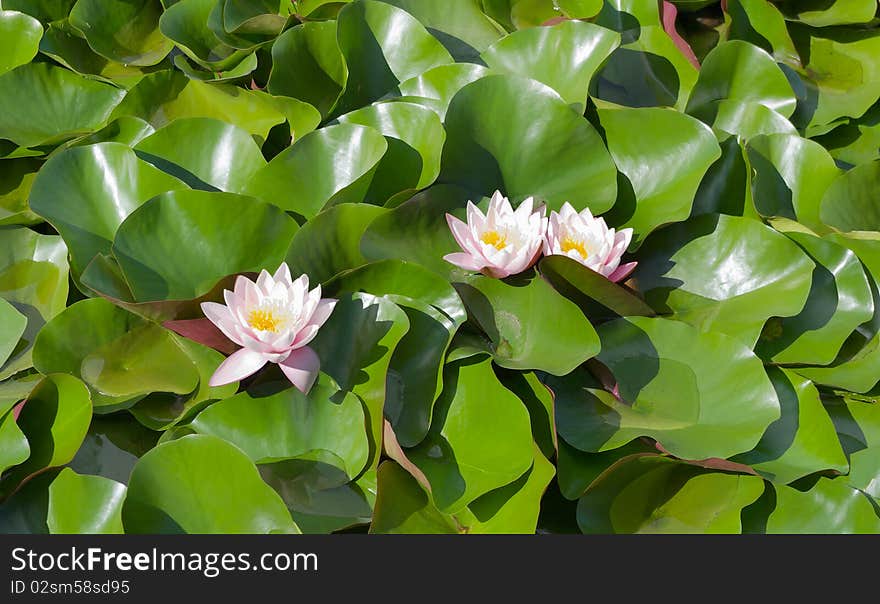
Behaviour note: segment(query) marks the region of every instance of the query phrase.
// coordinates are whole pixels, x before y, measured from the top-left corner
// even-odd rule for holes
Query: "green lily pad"
[[[782,486],[776,488],[776,507],[768,518],[766,530],[768,534],[880,534],[880,518],[875,513],[870,500],[864,493],[847,485],[845,477],[835,479],[821,478],[809,491],[803,492],[791,487]]]
[[[777,363],[825,365],[832,363],[851,333],[862,324],[872,319],[875,310],[870,285],[857,256],[845,247],[806,233],[788,232],[787,236],[800,245],[816,263],[810,295],[804,308],[797,316],[769,320],[756,347],[756,354]]]
[[[806,367],[797,369],[798,372],[820,384],[834,386],[856,392],[867,392],[875,386],[880,378],[876,369],[877,360],[880,355],[880,296],[877,292],[877,284],[880,277],[880,239],[875,232],[854,232],[852,233],[827,235],[827,239],[849,249],[855,253],[866,269],[870,280],[874,306],[874,314],[871,320],[861,324],[843,346],[834,362],[825,367]]]
[[[480,53],[506,33],[503,29],[482,11],[479,3],[472,0],[451,0],[440,4],[415,0],[382,0],[408,12],[424,25],[431,34],[440,41],[450,54],[459,62],[473,62],[478,58]]]
[[[376,505],[369,532],[377,534],[455,534],[462,532],[452,516],[439,511],[431,502],[430,497],[413,477],[399,465],[391,461],[385,461],[378,467],[378,480]]]
[[[743,140],[749,140],[762,135],[783,134],[797,135],[797,132],[793,124],[778,112],[758,102],[743,102],[727,99],[716,102],[717,112],[713,124],[713,129],[721,133],[733,134]]]
[[[123,529],[121,515],[122,505],[126,492],[125,485],[101,476],[81,475],[66,467],[53,481],[49,488],[49,502],[47,522],[50,533],[55,534],[123,534]]]
[[[820,0],[800,0],[796,2],[789,0],[785,0],[780,4],[788,19],[797,20],[815,27],[823,27],[836,25],[868,23],[873,19],[877,8],[872,0],[852,0],[841,2],[824,2]]]
[[[24,333],[28,321],[26,316],[22,314],[11,304],[4,299],[0,297],[0,368],[4,365],[18,344],[21,337]]]
[[[258,66],[258,59],[256,54],[252,53],[243,58],[241,62],[227,70],[215,72],[203,70],[193,65],[189,59],[182,55],[176,55],[174,59],[174,65],[183,72],[191,79],[196,80],[215,82],[229,82],[242,79],[246,76],[250,75],[255,71]]]
[[[282,0],[219,0],[224,3],[223,16],[223,23],[225,31],[237,33],[278,34],[287,22],[287,18],[293,9],[291,4]]]
[[[4,379],[31,366],[32,346],[43,325],[64,309],[68,294],[68,278],[67,249],[59,236],[42,235],[25,228],[9,228],[0,230],[0,296],[14,307],[16,311],[27,318],[27,324],[0,369],[0,379]]]
[[[326,484],[328,476],[341,476],[341,480],[348,480],[345,474],[332,465],[322,466],[322,460],[300,458],[258,466],[261,476],[283,499],[295,521],[304,534],[328,534],[335,531],[369,524],[374,507],[376,488],[376,470],[368,470],[356,481],[334,486]]]
[[[228,71],[240,64],[250,53],[225,45],[208,27],[208,20],[218,1],[214,0],[180,0],[167,8],[161,16],[159,23],[160,31],[191,59],[204,68],[217,72]]]
[[[121,3],[108,4],[99,0],[77,0],[69,16],[71,25],[81,32],[90,45],[96,52],[109,59],[126,65],[147,66],[158,63],[173,49],[173,42],[164,37],[159,29],[159,20],[164,9],[160,0],[131,0]]]
[[[547,202],[548,208],[558,210],[567,200],[578,210],[588,207],[597,215],[613,206],[616,196],[616,169],[598,134],[588,121],[573,110],[550,89],[536,81],[508,75],[490,75],[463,87],[451,101],[446,117],[447,141],[443,153],[443,168],[439,182],[453,183],[488,196],[498,189],[514,200],[521,200],[529,196]],[[540,121],[541,128],[533,127]]]
[[[194,176],[204,185],[197,187],[198,182],[189,183],[196,188],[207,188],[204,184],[222,191],[236,192],[243,188],[256,172],[267,165],[259,148],[249,133],[234,126],[210,118],[186,118],[175,120],[137,143],[135,149],[139,157],[187,182]],[[187,141],[187,145],[181,145],[179,141]]]
[[[244,451],[257,464],[296,458],[317,450],[331,451],[344,463],[341,469],[353,480],[366,465],[369,451],[364,412],[361,402],[355,395],[341,391],[325,374],[314,385],[307,396],[295,388],[289,388],[273,395],[259,396],[244,392],[214,404],[199,414],[190,425],[199,433],[216,436],[234,444]]]
[[[393,352],[410,327],[406,313],[387,297],[378,297],[364,293],[341,296],[329,319],[322,327],[310,346],[317,352],[321,362],[321,370],[332,377],[342,390],[353,392],[365,402],[370,449],[368,468],[375,468],[378,463],[383,429],[383,411],[387,394],[388,374]]]
[[[235,394],[238,388],[237,382],[215,387],[209,385],[211,377],[226,357],[217,351],[172,333],[171,338],[194,366],[199,375],[199,385],[195,391],[184,395],[161,392],[155,392],[138,401],[129,411],[142,425],[154,430],[166,430],[174,426],[188,422],[205,407],[215,400],[228,398]]]
[[[101,476],[122,484],[128,483],[132,469],[140,457],[156,446],[160,434],[144,427],[129,415],[118,413],[106,415],[94,415],[82,444],[68,466],[77,473]]]
[[[549,483],[555,475],[555,469],[552,463],[546,459],[536,447],[535,462],[528,472],[513,483],[490,492],[478,498],[469,505],[469,509],[475,520],[468,526],[470,534],[534,534],[540,511],[542,497]]]
[[[155,129],[147,122],[139,118],[124,116],[116,119],[100,130],[90,135],[67,142],[61,147],[78,146],[83,146],[105,142],[116,142],[132,146],[154,133]]]
[[[291,136],[291,144],[317,128],[321,121],[321,115],[317,109],[304,101],[284,96],[274,96],[262,91],[254,91],[254,96],[259,99],[274,103],[276,109],[283,114],[287,121]]]
[[[647,302],[659,313],[667,314],[701,328],[732,336],[753,347],[767,318],[794,316],[802,310],[808,298],[815,265],[799,247],[783,235],[753,219],[721,215],[702,215],[687,222],[670,226],[652,235],[640,250],[638,266],[633,276],[637,289],[643,293]]]
[[[286,260],[294,273],[307,273],[314,282],[326,282],[344,271],[359,267],[367,263],[360,251],[360,239],[365,229],[378,217],[387,212],[382,208],[366,204],[357,204],[345,203],[327,209],[308,222],[295,235],[287,251]]]
[[[448,364],[444,375],[444,390],[437,403],[430,433],[423,443],[407,451],[407,455],[425,475],[431,486],[434,504],[443,512],[455,513],[482,495],[509,484],[527,472],[534,462],[534,448],[527,410],[516,396],[502,385],[492,371],[490,359]],[[485,430],[488,425],[494,426],[493,430]]]
[[[855,452],[850,455],[850,471],[848,477],[849,484],[874,498],[875,502],[880,499],[880,447],[873,446]]]
[[[82,300],[67,308],[40,331],[34,347],[34,365],[42,373],[62,372],[79,377],[90,386],[96,407],[109,407],[138,399],[151,392],[166,392],[180,394],[191,394],[199,384],[199,374],[193,362],[177,344],[169,332],[100,298]],[[92,326],[86,335],[80,328],[84,323]]]
[[[48,506],[48,488],[59,471],[55,469],[40,473],[26,483],[0,506],[0,530],[5,534],[49,534],[46,521]]]
[[[854,453],[866,449],[872,449],[880,445],[880,408],[875,401],[868,398],[845,396],[843,397],[826,397],[823,401],[827,411],[831,417],[845,452],[849,455],[851,460]]]
[[[155,68],[144,68],[126,65],[111,60],[95,52],[89,45],[80,31],[70,25],[69,18],[55,21],[49,23],[40,42],[40,52],[50,57],[63,66],[79,74],[88,76],[92,79],[127,88],[133,86],[144,76],[145,70]]]
[[[756,102],[788,118],[793,114],[796,104],[794,93],[785,75],[767,52],[751,44],[736,40],[719,44],[704,60],[700,74],[687,105],[688,113],[708,123],[714,122],[720,102],[727,99],[740,102]]]
[[[607,0],[596,18],[596,22],[601,25],[636,37],[646,28],[662,25],[659,7],[656,3],[639,0]]]
[[[467,273],[443,259],[443,255],[460,250],[453,237],[446,221],[446,212],[464,220],[466,204],[470,200],[479,205],[485,206],[479,195],[472,195],[462,188],[452,185],[436,185],[419,193],[399,206],[376,217],[366,228],[360,241],[360,250],[366,260],[400,259],[421,265],[451,280],[462,280]]]
[[[541,380],[537,372],[520,373],[510,370],[496,369],[496,374],[504,386],[516,394],[528,409],[531,418],[532,432],[536,444],[547,459],[553,459],[557,454],[558,444],[557,433],[555,425],[555,394]]]
[[[506,36],[487,49],[481,56],[488,66],[495,71],[526,76],[539,81],[556,90],[559,95],[582,114],[585,108],[591,80],[604,61],[620,45],[620,35],[613,31],[590,23],[579,21],[565,21],[551,27],[530,28]]]
[[[785,19],[776,6],[768,0],[727,0],[726,10],[730,24],[727,34],[728,38],[743,40],[759,46],[772,55],[777,61],[794,66],[800,64],[800,57],[787,29]]]
[[[0,10],[0,52],[0,75],[16,67],[29,63],[36,55],[38,51],[40,40],[43,34],[43,28],[39,21],[28,15],[20,12],[9,10]]]
[[[0,475],[8,469],[26,461],[30,455],[31,450],[27,438],[18,425],[13,409],[17,403],[16,399],[0,401]]]
[[[6,10],[16,10],[30,15],[43,22],[54,21],[65,18],[77,0],[4,0]]]
[[[470,314],[491,340],[494,359],[498,365],[511,369],[536,369],[556,375],[565,375],[599,352],[600,346],[595,330],[577,306],[558,293],[544,280],[533,274],[511,283],[481,275],[455,285]]]
[[[340,12],[337,21],[337,40],[348,69],[347,84],[333,113],[338,115],[368,104],[396,89],[399,83],[420,74],[433,67],[454,62],[452,57],[438,40],[431,35],[418,20],[407,12],[389,4],[372,0],[357,0],[345,5]]]
[[[134,211],[119,228],[113,243],[113,252],[124,274],[136,301],[187,300],[206,294],[223,276],[245,272],[258,272],[264,268],[273,270],[279,266],[297,228],[297,224],[277,207],[246,196],[227,193],[187,190],[166,193],[154,198]],[[198,241],[198,246],[181,247],[180,241]],[[186,252],[192,255],[188,260],[181,255]]]
[[[560,255],[553,255],[543,258],[538,266],[540,274],[559,292],[576,303],[587,316],[594,320],[607,319],[626,316],[653,316],[655,311],[631,290],[622,285],[613,282],[573,259]]]
[[[555,6],[564,14],[572,19],[584,19],[596,16],[601,11],[603,2],[600,0],[557,0]]]
[[[314,105],[325,117],[331,113],[345,88],[348,76],[348,70],[337,40],[337,23],[333,21],[305,22],[288,30],[278,37],[272,48],[272,68],[267,87],[271,93],[293,97]]]
[[[389,146],[381,134],[371,128],[354,124],[339,124],[307,134],[272,160],[268,165],[256,172],[240,192],[262,199],[310,220],[326,207],[342,203],[358,203],[364,200],[375,170]]]
[[[377,168],[366,197],[367,201],[384,205],[387,200],[403,194],[403,200],[408,199],[411,194],[432,184],[439,175],[441,154],[446,135],[439,118],[433,111],[416,104],[401,102],[389,102],[371,105],[340,117],[340,122],[358,124],[371,127],[385,136],[388,143],[388,150]]]
[[[184,183],[139,159],[128,146],[118,143],[100,143],[96,145],[69,148],[55,155],[40,171],[31,190],[30,203],[32,210],[52,224],[65,240],[70,251],[71,267],[75,276],[79,276],[98,253],[109,254],[117,228],[129,214],[149,199],[166,191],[187,188]]]
[[[262,481],[253,463],[235,446],[215,437],[206,435],[190,435],[158,446],[143,456],[133,470],[122,512],[123,523],[127,533],[169,534],[194,533],[255,534],[299,532],[281,498]],[[224,468],[220,474],[216,468]]]
[[[825,29],[821,30],[807,30],[795,28],[793,32],[796,44],[804,47],[803,54],[809,58],[800,77],[806,89],[807,103],[803,111],[803,120],[810,129],[817,128],[826,129],[846,117],[860,118],[880,97],[880,63],[877,58],[880,47],[880,38],[869,31]]]
[[[590,453],[582,451],[569,444],[562,437],[558,443],[557,470],[557,478],[560,491],[564,498],[573,501],[578,500],[592,483],[598,479],[605,471],[624,458],[638,454],[657,454],[656,446],[647,443],[644,439],[636,440],[618,448],[596,453]]]
[[[255,136],[259,142],[265,141],[269,132],[274,126],[284,123],[285,115],[271,96],[227,84],[217,84],[192,80],[176,70],[164,70],[146,75],[126,94],[124,99],[115,110],[112,117],[131,116],[140,118],[159,128],[178,118],[197,117],[207,117],[233,124]]]
[[[880,159],[880,103],[873,105],[861,118],[851,120],[826,134],[814,137],[815,141],[825,147],[836,160],[845,166],[856,166],[869,163]]]
[[[854,168],[842,175],[830,185],[822,199],[820,213],[822,222],[840,231],[880,231],[880,211],[877,207],[876,193],[880,184],[880,161],[875,161]]]
[[[44,163],[39,160],[33,158],[4,159],[0,171],[0,226],[21,225],[29,225],[41,222],[40,218],[30,211],[28,204],[28,199],[32,185],[37,173]]]
[[[456,292],[445,279],[417,265],[393,260],[387,260],[370,264],[342,273],[324,289],[330,296],[340,292],[365,292],[375,295],[386,295],[401,307],[406,314],[411,327],[397,346],[390,361],[384,413],[392,424],[402,446],[412,446],[420,442],[428,432],[434,403],[442,388],[442,370],[445,356],[454,334],[467,317],[464,305]]]
[[[780,402],[782,416],[769,426],[761,440],[753,450],[738,456],[734,460],[751,466],[769,480],[777,484],[787,484],[806,475],[823,470],[832,470],[843,473],[848,469],[847,460],[836,434],[833,423],[821,403],[818,391],[812,383],[789,370],[772,367],[767,370]]]
[[[632,195],[622,193],[606,219],[619,228],[634,228],[632,247],[636,247],[653,230],[661,225],[686,219],[690,214],[694,197],[706,171],[722,154],[711,130],[699,121],[670,109],[653,108],[598,110],[610,153],[618,169],[631,185]],[[632,136],[638,131],[639,137]]]
[[[753,449],[769,425],[780,417],[780,403],[759,359],[743,343],[716,332],[701,332],[684,323],[662,318],[629,317],[602,324],[598,330],[603,349],[597,357],[617,381],[619,399],[609,392],[597,389],[596,381],[583,370],[561,378],[548,379],[548,386],[555,392],[557,431],[568,443],[583,451],[600,452],[620,447],[640,436],[649,436],[657,440],[672,454],[685,459],[725,458]]]
[[[591,87],[591,97],[627,107],[672,107],[683,112],[697,79],[698,71],[660,25],[643,25],[639,28],[629,28],[629,16],[618,30],[622,32],[623,45],[614,51],[594,78]],[[640,7],[656,6],[648,3],[639,3]],[[599,25],[611,27],[600,20]]]
[[[125,92],[110,85],[98,82],[76,74],[68,70],[45,63],[30,63],[16,68],[0,76],[0,138],[9,140],[24,147],[54,144],[100,128],[110,120],[111,113],[125,96]]]
[[[397,432],[400,442],[405,446],[412,446],[422,441],[430,427],[435,402],[442,390],[442,377],[444,360],[459,324],[450,320],[447,316],[434,307],[416,300],[397,296],[389,296],[405,313],[409,322],[409,330],[399,343],[392,356],[389,366],[384,413]]]
[[[410,298],[434,307],[443,312],[443,314],[457,324],[463,323],[467,315],[462,301],[455,289],[443,278],[417,264],[398,260],[389,259],[363,265],[340,274],[325,286],[325,293],[333,296],[337,292],[354,292],[361,291],[376,295],[391,295],[401,298]]]
[[[793,134],[773,134],[752,138],[746,147],[750,164],[755,171],[753,194],[756,209],[765,216],[782,216],[796,220],[819,233],[827,230],[820,218],[820,204],[826,191],[840,175],[840,171],[827,151],[817,143]]]
[[[760,477],[708,472],[658,456],[632,456],[622,460],[592,485],[580,500],[578,506],[578,523],[583,533],[694,533],[703,534],[740,533],[742,529],[740,517],[743,508],[757,500],[763,491],[763,481]]]
[[[24,480],[45,469],[57,467],[66,464],[74,457],[87,431],[92,412],[92,406],[87,387],[73,375],[59,374],[48,375],[40,381],[27,398],[17,421],[18,426],[27,438],[31,454],[25,461],[6,472],[0,482],[0,496],[7,496]]]
[[[432,68],[419,75],[404,81],[400,83],[399,88],[403,100],[410,102],[422,104],[435,111],[444,121],[449,104],[456,93],[466,85],[479,79],[492,72],[481,65],[469,63],[453,63]]]

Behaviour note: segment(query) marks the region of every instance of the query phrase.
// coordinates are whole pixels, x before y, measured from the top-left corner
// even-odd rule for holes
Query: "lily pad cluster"
[[[0,0],[0,532],[59,533],[632,533],[637,532],[880,533],[880,30],[876,0],[827,1],[483,0]],[[338,302],[310,343],[321,372],[304,393],[273,362],[241,381],[221,385],[210,378],[236,346],[216,334],[198,333],[204,303],[221,303],[237,277],[275,271],[283,263]],[[621,263],[637,263],[635,272],[617,284],[573,257],[547,253],[530,269],[500,279],[456,266],[443,257],[460,252],[446,215],[465,220],[469,200],[485,212],[496,189],[516,206],[531,197],[549,212],[587,210],[632,237]]]

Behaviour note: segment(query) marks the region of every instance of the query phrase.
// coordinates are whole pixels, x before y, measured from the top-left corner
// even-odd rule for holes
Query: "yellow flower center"
[[[502,235],[493,230],[491,231],[487,231],[482,234],[480,239],[483,243],[494,246],[496,249],[501,250],[507,246],[506,235]]]
[[[261,331],[268,331],[276,334],[283,321],[281,318],[275,316],[271,310],[252,310],[248,316],[248,325],[254,329]]]
[[[587,259],[588,253],[583,242],[578,240],[573,239],[567,236],[563,238],[561,245],[562,252],[567,254],[569,251],[573,250],[577,251],[582,258]]]

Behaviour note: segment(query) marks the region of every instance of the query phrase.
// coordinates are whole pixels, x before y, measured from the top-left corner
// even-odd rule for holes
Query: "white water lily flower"
[[[238,277],[233,291],[224,290],[225,305],[206,301],[200,305],[206,317],[220,329],[226,337],[243,348],[230,355],[218,368],[208,382],[211,387],[218,386],[238,381],[253,374],[269,362],[277,363],[289,380],[301,391],[307,392],[317,377],[319,361],[316,353],[307,346],[331,314],[338,300],[322,299],[320,284],[309,292],[309,278],[304,274],[293,282],[288,264],[282,263],[273,276],[263,269],[255,283],[242,275]]]
[[[567,201],[559,212],[551,212],[543,249],[545,256],[556,255],[563,255],[573,259],[594,271],[603,275],[613,282],[617,282],[627,277],[636,267],[636,261],[620,265],[621,257],[631,242],[633,231],[630,227],[616,233],[614,228],[608,228],[603,218],[594,218],[588,208],[578,213]]]
[[[449,214],[445,217],[454,237],[462,251],[443,256],[445,260],[465,270],[478,271],[495,278],[502,278],[525,271],[534,264],[540,254],[543,237],[547,227],[544,205],[535,210],[533,198],[529,197],[514,211],[508,199],[498,191],[492,196],[486,215],[469,200],[467,207],[467,223]]]

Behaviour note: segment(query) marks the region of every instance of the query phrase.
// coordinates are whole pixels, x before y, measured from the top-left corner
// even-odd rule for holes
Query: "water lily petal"
[[[485,275],[493,278],[500,279],[506,278],[512,274],[508,269],[501,267],[492,267],[488,266],[484,268],[479,272]]]
[[[268,271],[263,268],[258,277],[256,283],[257,287],[264,296],[270,296],[275,286],[275,281]]]
[[[279,363],[279,367],[292,384],[303,393],[308,393],[315,381],[318,375],[320,367],[320,359],[313,349],[306,346],[295,350],[283,361]]]
[[[500,191],[496,190],[490,200],[487,214],[487,218],[493,215],[497,215],[506,209],[510,209],[512,211],[509,201]]]
[[[578,212],[574,208],[569,202],[565,202],[562,207],[558,215],[563,221],[567,221],[578,215]],[[586,216],[592,219],[592,215],[589,208],[585,208]]]
[[[288,302],[290,289],[285,283],[281,282],[273,281],[272,286],[268,291],[268,297],[269,297],[278,303],[285,304]]]
[[[255,351],[244,348],[230,355],[217,369],[211,377],[209,381],[209,386],[214,387],[220,386],[241,380],[251,375],[263,367],[268,361],[265,355]]]
[[[245,345],[237,337],[236,329],[237,321],[229,308],[220,304],[211,302],[203,302],[200,307],[207,318],[207,321],[213,325],[227,338],[240,346]],[[191,339],[202,342],[194,336],[204,333],[204,329],[199,330],[195,324],[193,324],[193,336],[181,334]],[[183,324],[183,320],[172,323]]]
[[[532,216],[533,212],[534,201],[533,197],[528,197],[519,205],[514,213],[518,220],[526,221]]]
[[[302,311],[308,322],[312,322],[311,317],[314,313],[322,299],[322,292],[321,285],[319,284],[307,294]]]
[[[162,323],[163,327],[193,341],[227,354],[234,352],[241,344],[233,341],[226,333],[222,331],[210,319],[191,319],[187,320],[170,320]]]
[[[289,289],[290,295],[290,300],[297,301],[301,308],[303,300],[309,290],[309,280],[307,275],[303,274],[292,283]]]
[[[465,270],[472,271],[478,271],[482,269],[486,266],[485,262],[467,253],[458,252],[445,255],[443,259]]]
[[[332,313],[338,301],[338,300],[331,298],[321,299],[311,316],[308,323],[319,327],[325,323]]]
[[[477,206],[470,201],[468,201],[466,212],[467,223],[474,239],[479,239],[479,233],[485,229],[487,225],[487,218]]]
[[[246,325],[236,324],[234,327],[234,332],[236,336],[241,342],[244,347],[262,354],[276,354],[280,351],[275,348],[269,343],[264,341],[258,337],[258,332]]]
[[[276,271],[273,277],[275,281],[283,283],[289,287],[292,283],[292,278],[290,270],[288,265],[286,262],[282,262],[282,263]]]
[[[454,216],[447,213],[446,216],[447,223],[458,245],[464,250],[469,250],[473,241],[473,235],[469,230],[467,224]]]
[[[633,271],[637,265],[637,262],[631,262],[620,266],[614,271],[608,275],[608,279],[614,282],[618,282],[624,279],[630,275]]]
[[[240,313],[241,320],[246,322],[247,316],[246,318],[245,313],[260,306],[264,296],[258,287],[255,282],[245,279],[243,285],[243,301],[239,302]]]
[[[318,325],[309,324],[302,328],[297,334],[290,346],[293,349],[299,348],[306,345],[316,336],[319,329]]]

